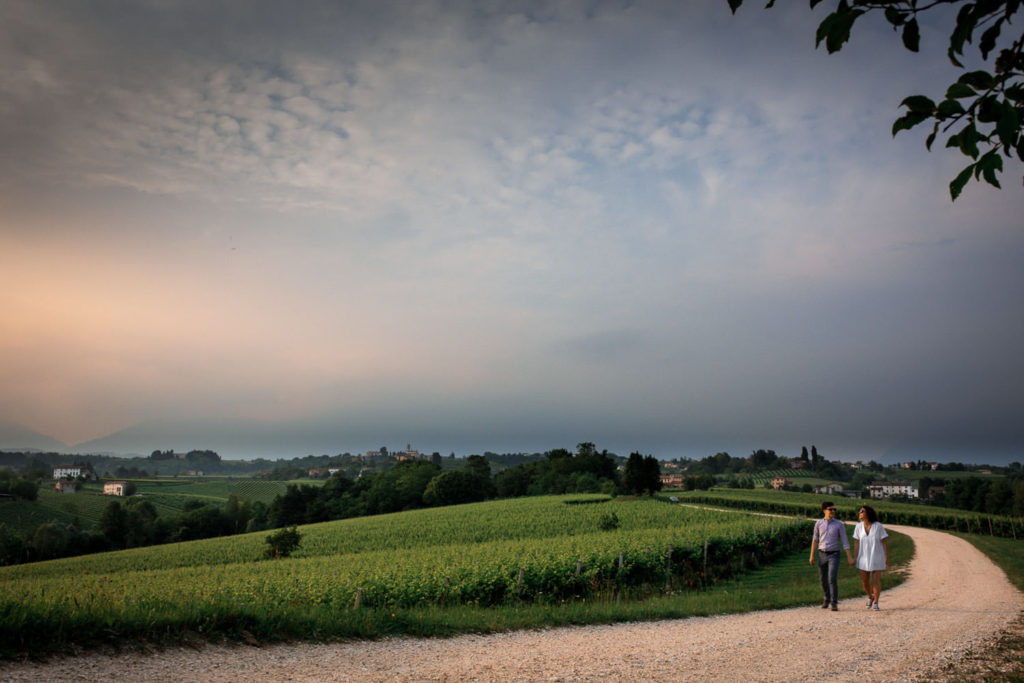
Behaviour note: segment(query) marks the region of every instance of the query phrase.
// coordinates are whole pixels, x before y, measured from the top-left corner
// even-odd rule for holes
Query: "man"
[[[844,524],[836,519],[836,508],[831,501],[822,502],[823,519],[818,520],[814,527],[809,564],[813,565],[817,554],[818,567],[824,598],[822,608],[837,611],[838,593],[837,579],[840,556],[840,547],[846,551],[849,566],[854,564],[846,531]]]

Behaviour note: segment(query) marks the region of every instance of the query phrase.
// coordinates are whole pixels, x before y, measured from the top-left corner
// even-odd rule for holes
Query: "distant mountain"
[[[148,420],[104,437],[75,445],[72,450],[81,453],[109,453],[124,456],[149,456],[154,450],[184,452],[195,450],[214,450],[224,459],[288,458],[341,452],[336,439],[320,438],[306,429],[292,425],[274,425],[260,422],[239,420],[212,422],[200,421]]]
[[[34,451],[59,452],[67,449],[68,445],[52,437],[42,434],[16,423],[0,421],[0,450],[11,451]]]

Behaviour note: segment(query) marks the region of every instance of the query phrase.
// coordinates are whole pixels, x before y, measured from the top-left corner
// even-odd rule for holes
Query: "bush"
[[[599,521],[599,526],[601,530],[607,531],[611,531],[619,528],[620,524],[620,520],[615,512],[604,514]]]
[[[281,529],[267,536],[265,540],[269,547],[264,549],[263,556],[266,559],[277,559],[289,556],[293,551],[299,547],[301,539],[301,535],[295,526],[285,529]]]

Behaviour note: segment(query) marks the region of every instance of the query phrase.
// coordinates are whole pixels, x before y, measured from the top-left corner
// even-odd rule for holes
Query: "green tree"
[[[636,495],[651,494],[661,489],[660,472],[660,465],[658,461],[653,455],[643,456],[638,452],[632,452],[628,458],[623,471],[623,486],[627,491]]]
[[[944,147],[957,149],[972,160],[948,186],[954,202],[971,178],[999,187],[998,174],[1003,171],[1003,157],[1024,161],[1024,32],[1013,28],[1011,21],[1022,5],[1021,0],[933,0],[921,3],[916,0],[838,0],[835,8],[817,27],[816,46],[824,42],[830,54],[839,51],[850,38],[852,28],[860,17],[870,13],[880,14],[901,36],[903,45],[912,52],[918,52],[920,45],[919,15],[942,5],[958,5],[959,9],[950,36],[947,55],[953,65],[964,71],[937,100],[920,94],[904,98],[901,104],[907,111],[892,124],[892,136],[926,122],[932,122],[932,129],[925,142],[929,151],[939,135],[947,136]],[[992,63],[988,69],[967,71],[964,65],[964,46],[976,42],[983,63]],[[744,0],[727,0],[734,14]],[[812,9],[823,0],[809,0]],[[769,0],[766,8],[772,7],[776,0]]]
[[[25,561],[26,557],[26,543],[24,538],[20,535],[8,529],[4,523],[0,523],[0,566],[20,563]]]
[[[263,557],[267,559],[278,559],[287,557],[299,547],[302,536],[300,532],[294,527],[281,529],[267,536],[265,540],[268,547],[264,549]]]
[[[105,538],[110,545],[116,548],[125,548],[127,525],[127,516],[119,501],[111,501],[106,507],[102,513],[96,529],[99,534]]]

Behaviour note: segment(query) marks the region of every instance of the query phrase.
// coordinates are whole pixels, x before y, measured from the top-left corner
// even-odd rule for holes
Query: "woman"
[[[867,608],[879,609],[878,603],[881,587],[881,572],[888,568],[888,551],[886,539],[888,535],[882,524],[877,521],[877,513],[870,505],[864,505],[858,510],[859,521],[854,530],[854,553],[864,589],[868,597]]]

